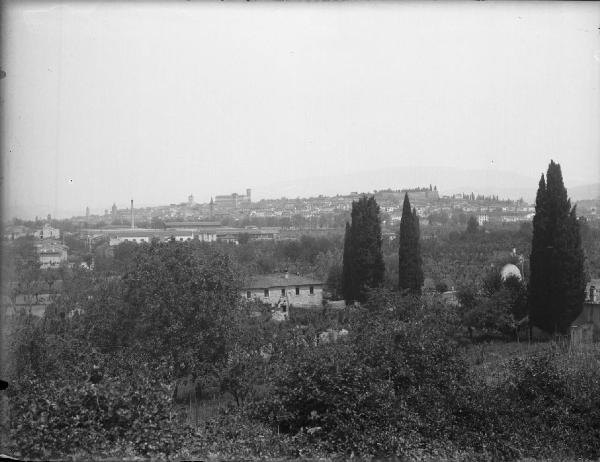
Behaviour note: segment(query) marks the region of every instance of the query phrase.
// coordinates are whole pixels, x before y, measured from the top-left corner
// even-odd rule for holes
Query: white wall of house
[[[322,285],[300,285],[302,286],[272,287],[267,289],[247,288],[242,291],[242,297],[249,300],[255,299],[275,306],[283,299],[287,299],[290,306],[299,307],[309,307],[322,306],[323,296],[323,289]]]
[[[41,268],[46,268],[57,267],[63,262],[67,261],[67,251],[57,251],[55,252],[43,252],[39,254],[39,259]]]
[[[216,233],[213,233],[202,232],[198,233],[194,233],[195,238],[196,238],[203,242],[215,242],[217,241],[217,237]]]
[[[115,246],[125,242],[143,243],[144,242],[149,243],[155,237],[156,237],[162,240],[169,240],[173,238],[177,241],[181,242],[190,240],[197,239],[203,242],[215,242],[217,239],[216,233],[205,232],[195,233],[197,232],[191,233],[176,232],[170,235],[163,233],[158,233],[155,235],[142,236],[133,234],[120,236],[114,235],[110,236],[109,243],[110,246]]]
[[[172,237],[177,241],[185,241],[197,239],[203,242],[216,242],[217,238],[216,233],[200,232],[201,233],[195,232],[192,234],[182,234],[180,235],[175,233]]]
[[[137,243],[150,242],[151,237],[147,236],[122,236],[124,237],[116,236],[111,236],[109,242],[109,246],[115,246],[120,244],[124,242],[132,242]]]

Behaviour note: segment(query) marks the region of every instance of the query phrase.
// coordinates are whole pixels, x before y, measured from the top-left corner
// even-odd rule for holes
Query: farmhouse
[[[284,305],[288,307],[317,307],[322,306],[324,282],[302,276],[286,273],[282,274],[275,274],[254,276],[248,279],[241,294],[244,299],[251,300],[258,300],[268,304],[274,307]]]
[[[68,257],[68,247],[62,244],[55,242],[44,242],[35,245],[37,252],[41,268],[43,269],[57,267],[62,263],[67,261]]]
[[[177,241],[182,241],[199,240],[203,242],[212,242],[216,241],[216,233],[209,230],[202,230],[198,231],[190,230],[166,230],[128,229],[109,230],[104,232],[109,236],[109,246],[115,246],[125,242],[141,243],[145,242],[148,243],[155,239],[162,241],[167,241],[173,239]]]
[[[596,329],[600,329],[600,279],[593,279],[586,285],[586,296],[582,312],[572,324],[574,326],[589,325],[593,325]]]

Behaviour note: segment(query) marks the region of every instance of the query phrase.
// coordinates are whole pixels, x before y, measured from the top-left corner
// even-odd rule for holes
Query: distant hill
[[[341,174],[333,172],[330,176],[321,175],[292,181],[282,181],[256,186],[257,191],[265,191],[264,196],[273,197],[285,196],[289,198],[315,196],[321,194],[325,195],[346,194],[352,191],[361,192],[369,192],[386,188],[397,189],[420,187],[431,185],[437,185],[440,195],[449,195],[462,192],[489,195],[497,195],[501,198],[517,199],[521,197],[530,202],[534,201],[538,180],[517,173],[498,170],[462,170],[449,167],[412,167],[400,168],[399,167]]]
[[[441,166],[433,167],[397,167],[349,173],[332,172],[328,175],[323,174],[292,181],[280,181],[255,185],[256,195],[267,198],[286,197],[291,198],[316,196],[320,194],[328,196],[339,194],[347,194],[352,191],[363,192],[390,188],[399,189],[437,185],[440,195],[451,195],[457,193],[471,193],[489,195],[498,195],[501,199],[506,198],[515,200],[521,198],[530,203],[535,201],[539,177],[534,178],[515,172],[492,169],[479,169],[467,170]],[[570,186],[569,178],[565,178],[566,187],[572,202],[599,197],[600,191],[600,184]]]
[[[583,200],[600,199],[600,183],[591,184],[578,186],[567,188],[568,194],[572,202],[580,201]]]

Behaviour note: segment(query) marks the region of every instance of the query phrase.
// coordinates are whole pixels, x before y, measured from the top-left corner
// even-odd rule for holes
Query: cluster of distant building
[[[200,221],[223,221],[226,217],[235,220],[258,218],[280,220],[284,218],[292,219],[289,226],[294,227],[293,218],[300,217],[308,223],[317,224],[322,227],[328,222],[325,217],[349,212],[353,203],[363,194],[356,192],[344,195],[294,198],[265,199],[252,202],[252,190],[247,188],[245,194],[216,195],[207,203],[198,203],[194,201],[194,196],[190,194],[186,202],[155,207],[125,208],[119,209],[114,203],[110,212],[106,209],[104,215],[90,215],[87,208],[85,217],[74,217],[74,221],[91,226],[99,223],[123,226],[128,224],[133,213],[135,221],[149,223],[154,220],[187,222]],[[381,210],[385,214],[388,225],[396,225],[401,218],[403,198],[407,192],[412,205],[422,219],[434,214],[445,213],[450,215],[462,212],[476,217],[480,225],[487,223],[511,223],[531,220],[534,214],[534,207],[521,200],[516,201],[499,199],[498,196],[487,196],[468,194],[440,195],[437,186],[429,185],[429,187],[393,190],[389,189],[372,192]]]
[[[198,220],[215,220],[239,211],[248,211],[252,203],[251,189],[247,189],[245,194],[234,193],[226,195],[217,195],[207,203],[197,203],[194,199],[193,193],[189,195],[186,202],[176,203],[162,206],[146,207],[140,207],[133,209],[134,220],[140,222],[150,222],[154,219],[177,221]],[[100,223],[115,225],[127,225],[130,221],[132,208],[118,208],[114,202],[111,209],[105,209],[103,215],[91,214],[87,206],[85,216],[72,217],[73,221],[92,225]]]
[[[22,237],[31,236],[34,238],[34,247],[38,256],[41,268],[44,269],[56,267],[68,261],[68,247],[61,242],[61,232],[59,229],[52,227],[49,223],[45,223],[41,228],[34,230],[28,227],[21,225],[11,225],[6,227],[4,231],[4,240],[11,241]]]
[[[108,237],[110,247],[127,242],[138,243],[148,243],[155,239],[161,241],[182,241],[223,242],[237,244],[245,237],[249,240],[276,240],[279,236],[280,232],[279,228],[258,228],[254,227],[242,228],[224,227],[218,222],[200,222],[189,221],[185,222],[165,222],[165,229],[113,228],[89,229],[83,231],[89,234],[91,238],[96,239],[104,236]]]

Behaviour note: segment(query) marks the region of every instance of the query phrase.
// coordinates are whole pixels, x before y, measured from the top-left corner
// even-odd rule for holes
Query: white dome
[[[517,277],[520,281],[522,278],[520,271],[517,266],[516,266],[512,264],[506,264],[501,270],[501,277],[503,281],[507,279],[508,277],[513,276]]]

